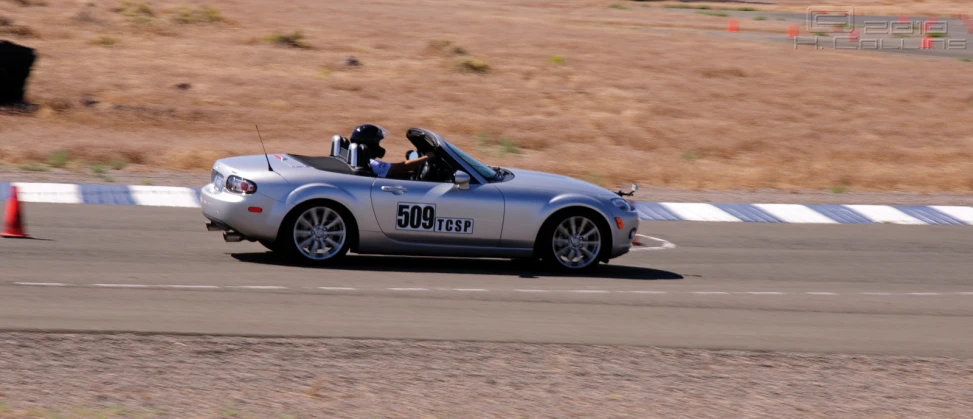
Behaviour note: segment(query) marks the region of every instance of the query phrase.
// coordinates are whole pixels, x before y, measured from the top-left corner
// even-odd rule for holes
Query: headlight
[[[626,212],[630,212],[632,211],[632,207],[626,200],[619,198],[612,198],[611,203],[619,209]]]
[[[231,174],[226,181],[226,189],[231,192],[243,194],[252,194],[257,190],[257,185],[251,181]]]

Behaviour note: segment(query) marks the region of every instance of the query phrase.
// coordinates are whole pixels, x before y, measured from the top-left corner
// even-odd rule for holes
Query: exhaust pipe
[[[221,226],[211,222],[206,224],[207,231],[224,231],[225,229]]]
[[[240,242],[246,238],[241,234],[236,232],[224,232],[223,237],[226,242]]]

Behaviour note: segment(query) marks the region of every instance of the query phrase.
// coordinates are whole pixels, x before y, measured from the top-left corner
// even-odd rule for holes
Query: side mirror
[[[621,197],[629,196],[633,196],[634,194],[638,189],[638,185],[634,183],[631,186],[630,192],[623,192],[620,190],[614,193]]]
[[[410,150],[406,152],[406,160],[408,161],[413,160],[419,158],[418,152],[415,150]]]
[[[465,190],[469,189],[470,176],[465,172],[458,170],[454,173],[453,183],[457,185],[460,190]]]

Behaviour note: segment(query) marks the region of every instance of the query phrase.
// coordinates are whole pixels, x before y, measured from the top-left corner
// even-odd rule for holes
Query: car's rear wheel
[[[278,239],[274,246],[276,250],[281,251],[286,255],[306,263],[323,264],[331,262],[344,256],[349,249],[351,242],[350,229],[354,225],[348,213],[343,209],[334,204],[326,202],[315,202],[300,206],[290,213],[286,218],[280,230]]]
[[[541,244],[541,259],[550,267],[561,270],[574,271],[580,271],[592,268],[598,264],[603,247],[606,232],[600,224],[588,212],[580,211],[571,211],[557,215],[546,223],[544,231],[540,236]]]

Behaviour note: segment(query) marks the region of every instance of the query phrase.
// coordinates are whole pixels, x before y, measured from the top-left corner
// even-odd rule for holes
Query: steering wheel
[[[428,177],[432,170],[431,165],[431,160],[427,160],[420,168],[413,173],[412,180],[420,181],[424,180]]]

